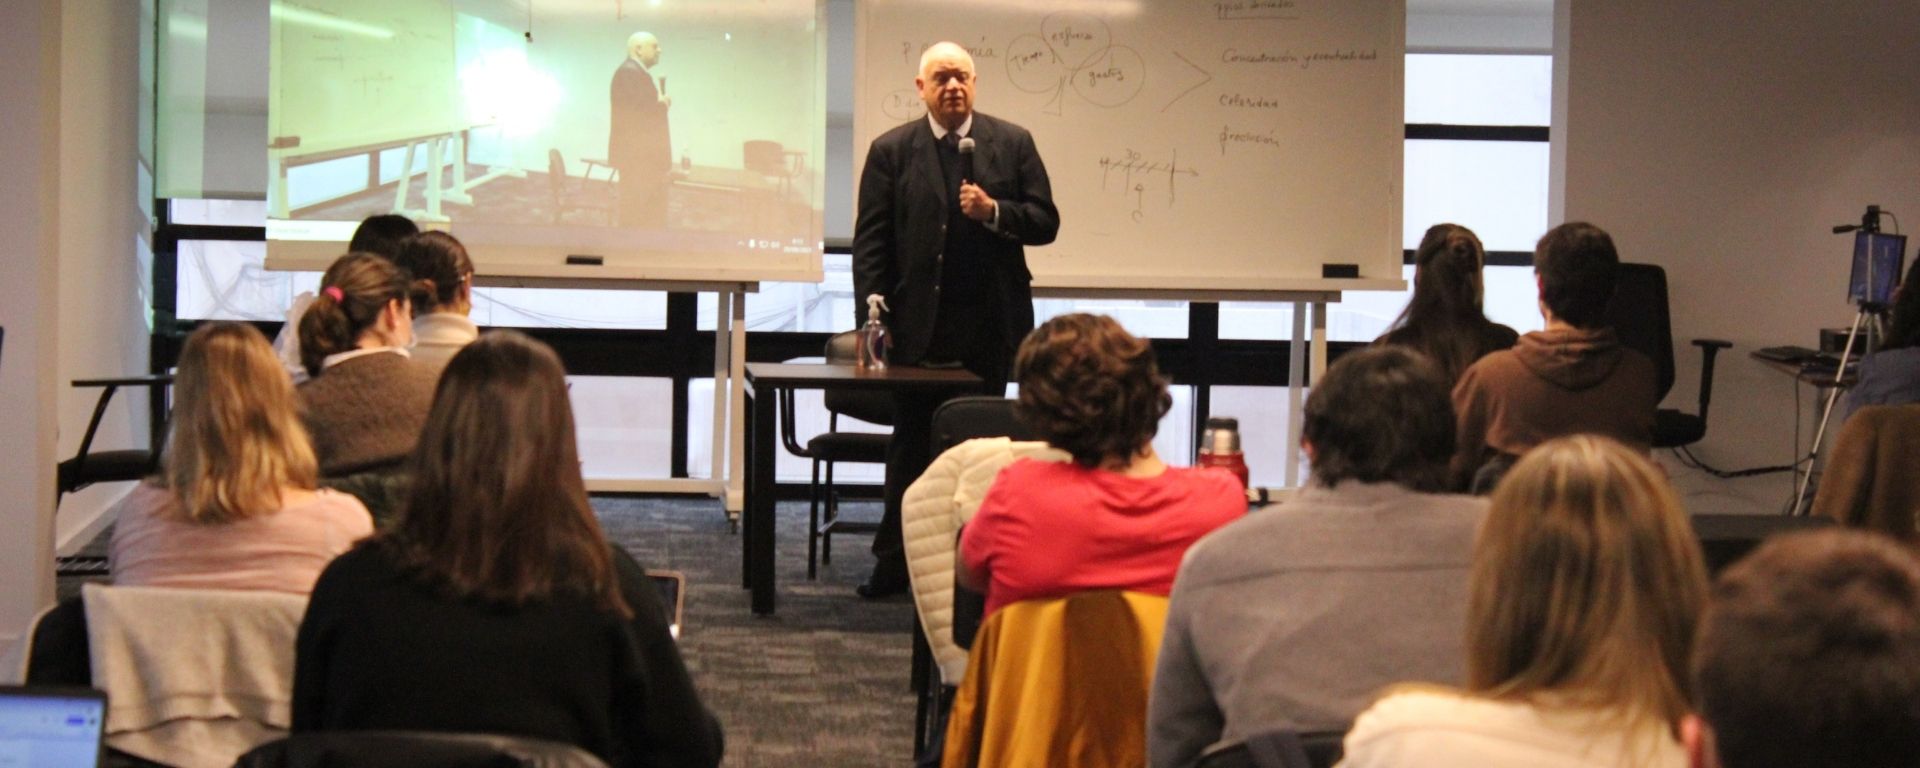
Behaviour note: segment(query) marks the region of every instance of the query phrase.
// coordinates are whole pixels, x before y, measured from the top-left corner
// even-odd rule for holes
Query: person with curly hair
[[[1168,595],[1183,554],[1201,536],[1247,513],[1246,497],[1238,478],[1224,469],[1168,467],[1150,444],[1171,402],[1167,379],[1160,375],[1150,343],[1127,333],[1112,317],[1070,313],[1048,321],[1026,337],[1016,355],[1015,370],[1020,389],[1017,413],[1050,444],[1072,456],[1072,462],[1018,461],[1002,470],[962,535],[960,573],[962,583],[987,594],[987,614],[1013,602],[1102,589],[1134,590],[1163,596]]]

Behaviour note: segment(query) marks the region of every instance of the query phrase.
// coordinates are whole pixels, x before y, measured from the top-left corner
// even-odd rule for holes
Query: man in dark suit
[[[671,99],[657,88],[650,69],[658,63],[660,48],[656,36],[646,32],[636,32],[628,39],[628,55],[613,75],[610,90],[610,127],[608,155],[609,164],[619,171],[619,224],[628,227],[665,228],[667,215],[667,191],[672,164],[668,115]]]
[[[986,380],[985,393],[1004,394],[1013,350],[1034,324],[1030,280],[1022,246],[1052,243],[1060,225],[1047,173],[1029,132],[1015,124],[974,112],[975,68],[970,55],[957,44],[942,42],[924,51],[916,84],[929,114],[890,130],[873,141],[860,179],[853,259],[858,324],[864,322],[867,295],[878,294],[886,299],[894,365],[962,366]],[[893,437],[889,445],[885,514],[872,547],[879,563],[859,594],[874,597],[905,591],[907,580],[899,517],[903,490],[928,466],[931,413],[945,397],[896,397]],[[960,151],[961,139],[972,140],[971,158]]]

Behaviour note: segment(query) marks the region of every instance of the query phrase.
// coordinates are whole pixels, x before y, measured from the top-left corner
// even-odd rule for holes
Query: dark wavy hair
[[[440,379],[426,423],[411,460],[412,486],[397,522],[376,541],[393,553],[404,571],[453,597],[511,606],[543,602],[563,593],[584,597],[611,613],[629,619],[632,612],[620,595],[611,549],[590,507],[580,471],[574,424],[562,364],[549,347],[513,331],[495,331],[466,346],[452,358]]]
[[[1348,480],[1370,483],[1392,482],[1418,491],[1441,492],[1447,488],[1449,459],[1454,451],[1456,428],[1449,383],[1430,359],[1410,349],[1394,346],[1374,346],[1350,352],[1334,363],[1313,388],[1304,407],[1302,438],[1313,446],[1312,475],[1319,484],[1331,487]]]
[[[1016,414],[1050,444],[1069,453],[1081,466],[1098,467],[1110,460],[1132,458],[1156,435],[1158,422],[1172,406],[1167,380],[1159,373],[1151,344],[1126,332],[1113,318],[1102,315],[1076,313],[1054,317],[1031,332],[1021,344],[1015,359],[1015,376],[1020,386]]]
[[[1380,337],[1379,343],[1403,346],[1419,351],[1437,363],[1449,382],[1457,380],[1462,372],[1486,353],[1500,327],[1486,318],[1483,309],[1483,287],[1484,248],[1474,232],[1458,224],[1444,223],[1429,227],[1415,253],[1416,270],[1412,298],[1388,331]],[[1507,331],[1501,338],[1513,335]]]
[[[426,231],[408,238],[402,243],[394,260],[399,267],[408,272],[412,279],[411,294],[413,314],[417,316],[439,311],[456,300],[462,287],[474,272],[472,261],[462,243],[452,235],[438,231]]]
[[[393,214],[381,214],[368,217],[358,226],[349,244],[349,251],[374,254],[390,260],[396,257],[403,242],[408,238],[421,232],[418,227],[409,217]]]
[[[378,320],[383,310],[393,301],[407,301],[409,282],[406,274],[385,257],[371,253],[352,252],[344,255],[334,262],[323,275],[318,295],[299,321],[298,334],[302,362],[311,376],[320,376],[325,357],[356,348],[362,335]],[[334,297],[330,288],[339,288],[339,298]]]
[[[1535,270],[1541,280],[1541,300],[1554,316],[1575,327],[1586,329],[1598,326],[1614,293],[1618,278],[1620,260],[1610,234],[1594,225],[1584,222],[1570,222],[1551,229],[1538,241],[1535,251]]]
[[[1803,768],[1911,765],[1920,750],[1920,562],[1906,545],[1882,535],[1856,530],[1824,530],[1777,536],[1728,569],[1714,585],[1690,660],[1698,713],[1712,726],[1721,763],[1728,768]]]
[[[1881,349],[1894,349],[1920,346],[1920,257],[1916,257],[1894,298],[1890,314],[1891,318],[1889,327]]]

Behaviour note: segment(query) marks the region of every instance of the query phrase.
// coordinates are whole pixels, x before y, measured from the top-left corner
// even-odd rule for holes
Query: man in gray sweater
[[[1470,549],[1486,503],[1471,497],[1443,495],[1456,431],[1447,382],[1432,361],[1404,348],[1376,347],[1348,354],[1331,367],[1306,402],[1302,440],[1312,466],[1311,483],[1278,509],[1262,510],[1213,532],[1188,550],[1176,580],[1150,699],[1148,761],[1156,768],[1193,765],[1202,755],[1280,728],[1306,732],[1344,730],[1386,685],[1416,681],[1458,685],[1464,681],[1463,639]]]

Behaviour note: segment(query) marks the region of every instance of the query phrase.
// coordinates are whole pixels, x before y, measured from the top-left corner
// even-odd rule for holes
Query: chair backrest
[[[936,409],[932,423],[932,454],[936,455],[967,440],[986,437],[1007,437],[1020,441],[1040,440],[1036,432],[1019,419],[1015,411],[1016,400],[1002,397],[984,396],[965,396],[948,400]]]
[[[1781,533],[1825,527],[1834,523],[1832,519],[1819,516],[1795,516],[1764,514],[1703,514],[1690,516],[1692,528],[1701,546],[1710,575],[1715,575],[1759,546],[1765,539]]]
[[[955,694],[942,764],[950,766],[1050,765],[1144,765],[1147,699],[1166,616],[1167,597],[1102,589],[1051,599],[1022,601],[1002,608],[989,618],[971,655],[965,680]]]
[[[349,765],[361,768],[607,768],[602,760],[577,746],[507,735],[382,731],[305,732],[259,746],[239,758],[233,768],[316,768],[320,766]]]
[[[893,422],[893,398],[887,392],[838,389],[829,388],[823,391],[823,401],[829,412],[884,426],[891,426]],[[859,331],[846,331],[829,336],[824,352],[825,362],[839,364],[852,364],[858,360]]]
[[[1920,456],[1920,404],[1864,406],[1846,418],[1825,457],[1825,466],[1811,509],[1815,516],[1830,518],[1850,527],[1868,528],[1909,542],[1920,541],[1920,472],[1913,471],[1913,457]]]
[[[87,584],[82,589],[94,686],[106,692],[113,704],[108,723],[108,747],[165,764],[227,764],[261,744],[284,735],[290,727],[295,640],[307,603],[306,596],[270,592]]]
[[[967,440],[991,437],[1008,437],[1018,441],[1038,440],[1037,435],[1016,416],[1013,399],[987,396],[966,396],[948,400],[936,409],[932,423],[932,454],[937,455]],[[952,616],[952,637],[958,647],[970,649],[984,618],[986,599],[984,594],[955,583]]]
[[[1197,763],[1197,768],[1332,768],[1343,756],[1344,732],[1300,732],[1285,730],[1256,734],[1247,738],[1244,742],[1210,753]]]
[[[22,681],[30,685],[92,687],[90,652],[84,603],[78,595],[59,602],[39,615],[29,630]]]
[[[788,172],[784,149],[779,142],[767,140],[748,140],[743,143],[743,168],[768,176],[786,176]]]
[[[1622,344],[1647,356],[1655,364],[1659,399],[1663,399],[1676,381],[1667,280],[1664,269],[1657,265],[1634,263],[1621,263],[1616,290],[1606,310],[1604,323],[1612,327]]]

